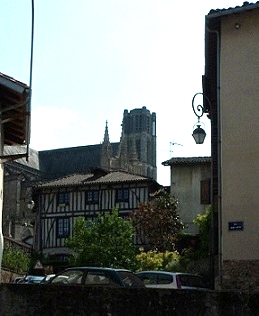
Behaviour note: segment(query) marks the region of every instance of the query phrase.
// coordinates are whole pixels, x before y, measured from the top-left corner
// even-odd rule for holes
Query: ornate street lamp
[[[210,101],[203,93],[199,92],[195,94],[192,100],[192,105],[193,111],[197,117],[198,118],[198,122],[197,122],[193,131],[192,135],[197,145],[198,144],[203,144],[206,134],[205,130],[201,127],[200,119],[206,111],[204,105],[203,105],[199,103],[195,105],[195,98],[199,95],[203,95],[201,96],[205,97],[208,102],[210,107],[211,107],[211,105]]]

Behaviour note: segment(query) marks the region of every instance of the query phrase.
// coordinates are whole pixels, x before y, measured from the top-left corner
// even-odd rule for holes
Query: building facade
[[[1,114],[0,127],[0,200],[0,270],[1,268],[4,241],[3,240],[3,230],[2,228],[3,224],[2,220],[4,212],[4,161],[13,160],[23,157],[28,157],[28,147],[30,131],[30,105],[31,89],[25,84],[16,80],[13,78],[2,73],[0,73],[0,110]],[[20,151],[17,155],[6,155],[4,152],[4,145],[13,145],[20,146],[26,144],[26,148],[24,152]],[[0,271],[0,283],[1,281],[1,269]]]
[[[82,215],[86,219],[95,220],[98,215],[111,212],[115,208],[119,210],[119,215],[124,218],[127,219],[132,211],[137,210],[140,202],[147,202],[150,198],[150,194],[158,190],[159,186],[155,181],[149,178],[120,171],[106,171],[102,169],[96,169],[93,173],[87,174],[76,174],[45,182],[34,187],[33,191],[33,195],[35,199],[37,216],[36,223],[35,250],[46,258],[59,261],[67,259],[71,253],[69,249],[65,247],[65,239],[72,236],[73,228],[76,218]],[[134,243],[138,244],[137,239]]]
[[[197,234],[199,233],[198,228],[193,222],[198,214],[202,214],[211,203],[210,198],[211,168],[211,161],[210,157],[176,157],[162,163],[165,166],[170,166],[171,183],[170,190],[171,194],[177,198],[178,202],[178,208],[179,214],[185,226],[184,230],[186,233]]]
[[[259,137],[259,110],[258,106],[259,98],[258,90],[259,80],[259,65],[258,61],[259,51],[259,3],[244,2],[243,5],[233,8],[218,10],[211,10],[205,19],[205,74],[203,80],[203,92],[211,103],[210,105],[205,97],[205,106],[211,119],[212,133],[212,199],[214,215],[214,237],[215,275],[216,287],[252,290],[258,289],[259,269],[259,237],[258,230],[259,222],[258,211],[259,197],[258,193],[259,179],[258,169],[259,163],[259,149],[258,145]]]

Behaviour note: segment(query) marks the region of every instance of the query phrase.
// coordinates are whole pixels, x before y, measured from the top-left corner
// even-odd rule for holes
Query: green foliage
[[[209,245],[210,237],[211,219],[212,211],[210,205],[204,213],[196,215],[194,222],[199,228],[199,235],[192,239],[191,236],[184,235],[180,236],[180,240],[185,241],[189,241],[188,245],[181,251],[181,255],[178,264],[178,271],[182,272],[197,273],[202,275],[207,278],[209,274],[209,262],[208,264],[209,256]],[[191,242],[194,241],[194,244]]]
[[[74,255],[71,262],[73,265],[102,266],[121,268],[134,269],[136,260],[135,257],[135,249],[133,241],[134,230],[130,221],[122,219],[118,214],[118,210],[113,210],[111,214],[101,215],[98,216],[97,221],[86,220],[82,217],[77,218],[73,232],[73,237],[66,240],[66,245],[74,251]]]
[[[163,189],[154,194],[152,200],[144,203],[140,203],[139,210],[135,211],[131,214],[131,219],[137,235],[140,240],[142,244],[148,243],[151,250],[157,250],[161,252],[168,250],[173,250],[176,237],[181,230],[182,230],[184,226],[178,214],[177,209],[178,201],[173,197],[166,191]]]
[[[197,215],[194,221],[195,224],[198,225],[199,229],[199,234],[201,242],[200,251],[200,256],[204,257],[208,256],[209,248],[210,235],[212,210],[211,206],[209,206],[205,211],[204,213],[200,214]]]
[[[163,252],[159,252],[155,250],[151,250],[147,252],[144,251],[144,249],[140,249],[140,253],[136,256],[138,264],[138,271],[151,270],[160,270],[173,271],[175,267],[176,267],[180,257],[178,253],[179,252],[174,251],[174,252],[167,251]]]
[[[3,255],[2,266],[11,270],[15,271],[19,273],[23,273],[27,271],[30,261],[30,256],[24,251],[18,248],[14,248],[8,245],[4,247]]]

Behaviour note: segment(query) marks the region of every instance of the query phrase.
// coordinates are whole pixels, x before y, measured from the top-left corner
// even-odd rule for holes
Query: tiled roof
[[[243,2],[242,6],[228,7],[230,8],[217,9],[211,9],[208,15],[213,17],[225,15],[236,14],[240,12],[242,12],[257,9],[255,8],[259,8],[259,1],[255,2],[257,3]]]
[[[183,164],[181,165],[193,164],[210,163],[211,161],[211,157],[175,157],[177,158],[172,158],[169,160],[162,162],[162,165],[167,166],[174,165],[179,164],[177,165]]]
[[[57,187],[78,186],[92,184],[98,184],[119,183],[128,182],[126,183],[133,182],[141,182],[154,181],[150,179],[142,176],[131,174],[121,171],[115,171],[113,172],[105,173],[101,176],[97,177],[93,173],[83,174],[74,174],[70,175],[57,179],[43,183],[37,186],[37,188],[50,188]]]

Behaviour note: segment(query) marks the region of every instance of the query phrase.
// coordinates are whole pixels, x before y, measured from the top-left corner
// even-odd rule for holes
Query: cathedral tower
[[[138,161],[142,163],[142,174],[143,174],[156,180],[157,176],[156,157],[156,114],[152,113],[144,107],[140,109],[134,109],[128,112],[128,110],[124,110],[123,122],[122,126],[125,137],[127,141],[128,155],[129,159],[132,155],[132,152],[136,151]]]

